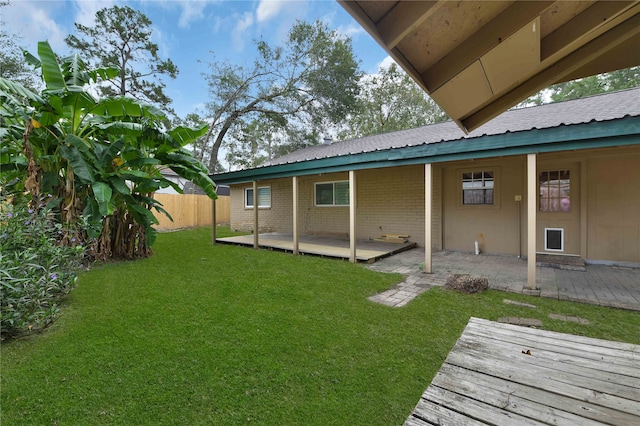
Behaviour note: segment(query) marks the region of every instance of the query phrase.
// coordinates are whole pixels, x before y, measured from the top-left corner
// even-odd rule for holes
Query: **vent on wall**
[[[544,241],[545,247],[545,251],[555,251],[560,252],[564,251],[564,228],[545,228]]]

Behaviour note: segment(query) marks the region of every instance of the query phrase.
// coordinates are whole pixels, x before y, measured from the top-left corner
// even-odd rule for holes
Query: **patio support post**
[[[350,228],[349,232],[350,240],[350,262],[356,263],[356,208],[356,190],[355,171],[350,169],[349,174],[349,206]]]
[[[527,285],[530,290],[534,290],[537,288],[536,283],[536,231],[537,219],[536,215],[537,211],[537,162],[536,153],[531,154],[527,154],[527,260],[528,268]]]
[[[293,202],[293,209],[292,207],[293,215],[293,224],[292,222],[293,230],[293,254],[298,256],[299,252],[299,244],[298,221],[298,177],[293,175],[292,180]]]
[[[425,170],[425,259],[423,273],[432,273],[432,163],[426,163],[424,168]]]
[[[259,230],[258,221],[258,190],[257,181],[253,181],[253,196],[254,218],[254,249],[258,249],[259,245],[258,228]]]
[[[212,202],[212,245],[215,245],[216,243],[217,220],[216,213],[216,199],[213,199]]]

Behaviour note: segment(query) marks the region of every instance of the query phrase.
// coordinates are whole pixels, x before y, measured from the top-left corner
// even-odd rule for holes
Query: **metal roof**
[[[622,141],[602,141],[603,147],[610,143],[639,144],[640,125],[640,87],[618,92],[532,107],[510,110],[469,134],[464,134],[453,121],[333,143],[329,145],[317,145],[301,149],[256,168],[218,174],[211,177],[217,182],[226,184],[261,179],[335,171],[435,162],[501,155],[511,155],[533,151],[531,147],[536,146],[536,151],[568,149],[561,144],[571,144],[571,149],[588,147],[582,141],[589,141],[589,147],[595,147],[593,138],[631,137]],[[622,122],[625,116],[633,119]],[[621,122],[617,127],[612,125]]]

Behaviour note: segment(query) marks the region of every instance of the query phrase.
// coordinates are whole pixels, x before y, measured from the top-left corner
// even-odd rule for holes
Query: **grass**
[[[160,234],[153,257],[142,261],[102,265],[81,276],[59,320],[45,333],[2,343],[1,371],[2,377],[1,424],[49,424],[72,425],[99,424],[336,424],[402,424],[441,365],[471,316],[494,320],[502,316],[524,316],[541,319],[546,329],[640,344],[640,317],[638,313],[493,291],[477,295],[463,295],[439,289],[430,290],[400,310],[369,302],[366,297],[390,287],[401,278],[397,275],[381,274],[347,262],[223,245],[210,246],[210,229]],[[548,319],[551,312],[584,317],[592,323],[586,326]],[[536,304],[538,309],[529,309],[503,303],[504,297]]]

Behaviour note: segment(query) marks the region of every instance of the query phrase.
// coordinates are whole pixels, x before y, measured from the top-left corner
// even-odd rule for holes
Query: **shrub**
[[[22,198],[16,198],[10,201],[1,196],[0,221],[0,263],[2,267],[0,271],[0,334],[2,338],[19,335],[44,328],[56,318],[62,298],[72,289],[81,265],[84,247],[77,245],[61,245],[59,239],[63,233],[62,225],[52,222],[48,214],[49,210],[41,203],[35,208],[30,207],[29,200]]]

